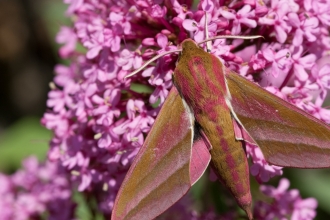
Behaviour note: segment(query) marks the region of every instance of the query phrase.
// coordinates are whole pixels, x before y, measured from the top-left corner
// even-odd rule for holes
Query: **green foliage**
[[[314,197],[318,202],[317,216],[316,219],[328,219],[330,215],[329,201],[330,195],[329,187],[330,177],[330,170],[328,169],[285,169],[284,173],[291,182],[290,188],[294,190],[294,188],[299,190],[303,198]]]
[[[3,132],[0,137],[0,172],[10,173],[16,170],[21,167],[21,161],[26,157],[33,154],[37,156],[39,160],[43,161],[46,157],[47,152],[48,148],[48,143],[51,137],[51,133],[46,129],[40,125],[40,119],[33,117],[25,117],[12,125]]]

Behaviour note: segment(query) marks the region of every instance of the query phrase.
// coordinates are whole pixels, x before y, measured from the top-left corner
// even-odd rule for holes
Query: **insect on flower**
[[[211,39],[198,43],[190,39],[185,39],[181,45],[182,49],[164,53],[152,59],[139,69],[128,76],[132,76],[154,60],[169,53],[180,52],[179,60],[173,75],[174,84],[146,140],[135,159],[118,193],[112,215],[112,219],[153,219],[178,201],[202,175],[210,162],[213,169],[220,181],[228,188],[235,198],[238,204],[246,213],[249,219],[253,219],[248,164],[244,148],[245,142],[260,147],[267,162],[271,164],[286,167],[309,168],[324,168],[330,166],[330,127],[326,124],[265,90],[253,83],[226,68],[217,57],[203,50],[198,44],[205,43]],[[238,36],[217,36],[225,38],[255,39],[261,36],[242,37]],[[207,24],[205,29],[207,37]]]

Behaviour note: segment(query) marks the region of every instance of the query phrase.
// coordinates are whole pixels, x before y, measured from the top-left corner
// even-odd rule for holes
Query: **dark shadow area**
[[[41,13],[42,8],[40,5],[42,1],[38,0],[0,0],[0,72],[1,76],[0,85],[0,130],[4,129],[14,122],[27,115],[41,117],[46,108],[46,102],[48,86],[53,77],[53,67],[58,61],[53,46],[54,39],[48,35],[45,22],[42,18]]]

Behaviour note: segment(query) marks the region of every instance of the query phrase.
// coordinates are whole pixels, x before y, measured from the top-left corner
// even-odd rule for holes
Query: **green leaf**
[[[21,165],[21,161],[26,157],[30,155],[36,155],[39,160],[44,160],[49,147],[49,141],[51,137],[51,132],[45,128],[41,126],[39,118],[33,117],[27,117],[18,121],[3,132],[0,137],[0,171],[8,173],[17,170]]]
[[[312,169],[308,170],[302,170],[292,169],[289,173],[291,184],[290,189],[295,188],[299,190],[305,200],[306,197],[314,197],[318,202],[318,208],[321,209],[329,215],[330,215],[329,201],[330,195],[329,186],[330,178],[329,174],[329,170]]]

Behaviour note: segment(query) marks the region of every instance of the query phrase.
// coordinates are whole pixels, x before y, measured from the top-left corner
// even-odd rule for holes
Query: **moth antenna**
[[[251,39],[264,38],[263,36],[259,35],[246,36],[230,35],[221,35],[217,36],[210,38],[204,40],[200,42],[198,42],[198,46],[199,45],[203,43],[207,43],[206,42],[218,39],[240,39],[247,40]]]
[[[179,52],[183,51],[180,49],[176,49],[178,50],[173,50],[165,52],[154,57],[145,62],[142,66],[134,71],[128,75],[124,77],[124,79],[128,78],[136,74],[143,69],[148,65],[154,61],[168,54]]]
[[[204,27],[205,33],[205,39],[209,39],[208,30],[208,20],[207,13],[205,10],[205,29]],[[207,52],[211,52],[211,43],[212,42],[208,41],[206,43],[206,48]]]

